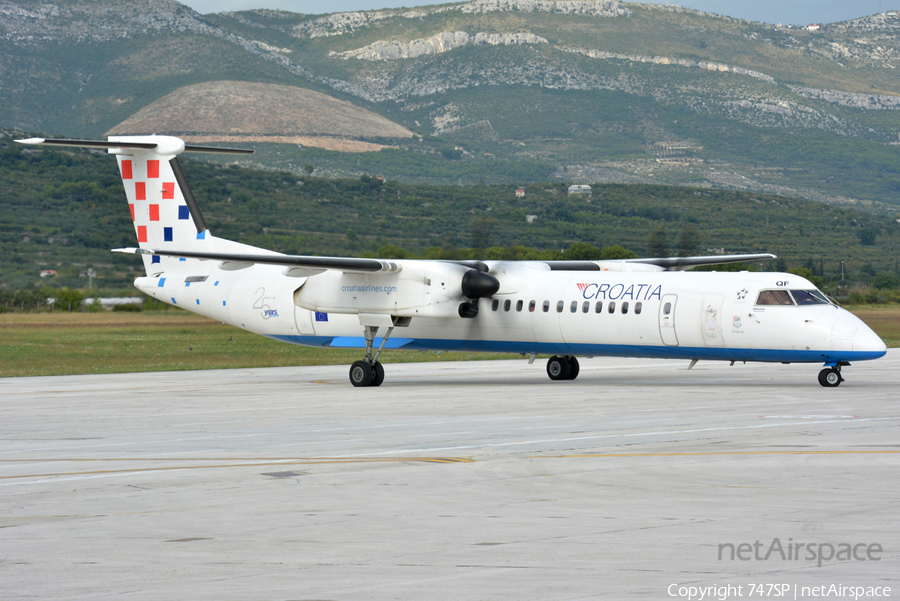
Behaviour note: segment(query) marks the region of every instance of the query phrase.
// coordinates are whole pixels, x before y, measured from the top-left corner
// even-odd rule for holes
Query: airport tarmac
[[[686,361],[583,358],[580,377],[573,382],[550,382],[541,360],[391,364],[388,353],[383,387],[354,389],[347,380],[348,366],[308,367],[3,379],[0,383],[0,593],[2,599],[445,599],[449,600],[688,599],[705,587],[722,586],[706,598],[854,598],[811,587],[862,587],[880,598],[900,595],[900,352],[892,349],[884,359],[843,368],[846,381],[839,388],[824,389],[815,382],[820,366],[700,363],[688,372]],[[828,558],[849,546],[850,557]]]

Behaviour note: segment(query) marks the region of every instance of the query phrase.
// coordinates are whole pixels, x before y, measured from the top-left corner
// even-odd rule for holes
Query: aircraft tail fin
[[[27,144],[37,144],[53,146],[75,146],[108,149],[116,158],[140,249],[173,249],[198,252],[211,252],[252,248],[232,242],[214,238],[209,231],[203,216],[186,180],[176,156],[183,152],[210,152],[228,154],[250,154],[251,150],[186,145],[179,137],[154,136],[112,136],[108,141],[45,139],[40,138],[18,141]],[[154,275],[167,271],[177,271],[183,258],[146,254],[142,256],[147,275]]]

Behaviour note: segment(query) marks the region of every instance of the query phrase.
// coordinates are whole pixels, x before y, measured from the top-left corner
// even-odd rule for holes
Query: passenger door
[[[703,338],[705,345],[715,347],[724,346],[724,338],[722,330],[722,311],[724,296],[716,294],[709,294],[704,296],[704,301],[702,305],[701,326]]]
[[[661,337],[664,344],[668,346],[675,346],[679,345],[676,333],[675,320],[674,321],[677,295],[671,294],[666,294],[661,298],[659,317],[659,325]]]

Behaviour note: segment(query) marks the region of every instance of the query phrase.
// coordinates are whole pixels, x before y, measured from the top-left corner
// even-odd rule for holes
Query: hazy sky
[[[792,24],[827,23],[847,20],[884,11],[900,11],[900,0],[747,0],[742,2],[734,0],[678,0],[670,3],[690,8],[761,22]],[[316,0],[179,0],[201,13],[246,10],[258,8],[281,9],[299,13],[317,14],[352,11],[446,3],[446,0],[330,0],[326,1]],[[655,3],[665,4],[667,0],[650,0]]]

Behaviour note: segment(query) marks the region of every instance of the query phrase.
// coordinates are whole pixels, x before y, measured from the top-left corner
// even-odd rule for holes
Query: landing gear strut
[[[849,363],[843,362],[833,366],[827,367],[819,372],[818,377],[818,381],[822,387],[838,387],[844,380],[841,374],[841,367],[844,365],[849,365]]]
[[[351,365],[349,376],[351,384],[356,387],[380,386],[384,379],[384,370],[378,359],[395,326],[391,325],[388,329],[377,351],[373,354],[374,338],[378,330],[378,326],[364,326],[366,343],[366,358],[355,362]]]
[[[364,359],[355,362],[351,365],[349,376],[351,384],[356,387],[380,386],[384,379],[384,367],[377,361],[395,327],[409,327],[410,317],[384,316],[377,316],[374,322],[380,325],[364,325],[364,329],[366,345],[366,354]],[[379,329],[382,325],[388,328],[378,348],[373,355],[374,339]],[[369,316],[366,321],[373,322],[368,320],[373,316]]]
[[[573,380],[578,376],[580,369],[577,359],[574,356],[568,355],[566,356],[554,356],[549,359],[547,365],[547,373],[551,380]]]

